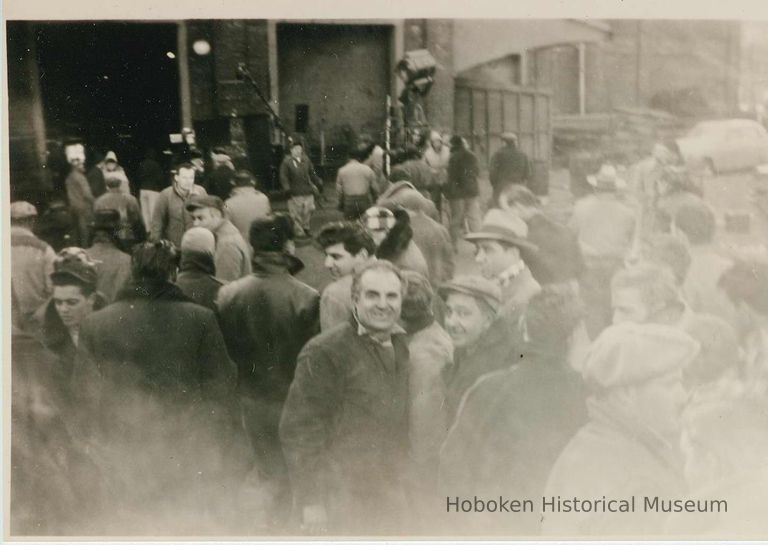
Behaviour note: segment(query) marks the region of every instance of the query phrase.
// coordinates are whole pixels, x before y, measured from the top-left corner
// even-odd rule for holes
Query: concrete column
[[[269,67],[270,97],[270,103],[275,112],[279,115],[280,111],[279,106],[279,84],[277,40],[277,23],[273,20],[268,20],[267,25],[268,59]]]
[[[192,115],[192,103],[190,85],[189,54],[188,41],[188,32],[186,20],[178,22],[177,39],[177,57],[179,77],[181,108],[181,127],[193,128]]]
[[[528,86],[529,76],[528,72],[529,68],[528,64],[529,58],[529,49],[523,49],[520,55],[520,63],[519,67],[520,73],[520,86]]]
[[[451,131],[453,127],[454,87],[453,48],[453,21],[448,19],[428,19],[426,23],[426,47],[436,59],[438,65],[433,86],[429,94],[426,98],[426,114],[431,126]]]
[[[585,75],[586,69],[586,47],[583,42],[578,44],[578,66],[579,88],[579,114],[583,116],[586,112],[586,79]]]

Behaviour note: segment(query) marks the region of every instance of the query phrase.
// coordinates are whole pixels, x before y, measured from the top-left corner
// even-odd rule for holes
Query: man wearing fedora
[[[621,200],[616,191],[624,184],[618,177],[616,169],[612,165],[604,164],[596,175],[588,177],[588,181],[594,189],[594,194],[579,199],[575,204],[569,225],[577,236],[584,262],[584,268],[579,282],[580,292],[587,309],[586,318],[588,332],[593,340],[611,321],[611,302],[610,285],[613,275],[623,264],[625,258],[630,253],[634,241],[636,226],[635,212]]]
[[[530,161],[526,154],[521,151],[518,146],[518,136],[512,132],[506,132],[500,135],[505,145],[495,152],[491,158],[489,168],[489,174],[490,182],[493,188],[493,202],[496,203],[502,190],[510,184],[530,184],[532,177],[532,169]]]
[[[89,257],[97,263],[98,278],[96,288],[102,294],[108,302],[114,301],[119,291],[131,280],[131,257],[119,248],[119,232],[121,228],[121,219],[120,214],[117,210],[109,209],[95,211],[93,226],[93,244],[86,251]]]
[[[205,228],[212,232],[216,239],[216,248],[214,258],[216,276],[224,282],[229,282],[248,275],[251,271],[251,249],[245,241],[239,231],[224,215],[225,205],[221,198],[211,195],[198,195],[190,198],[186,205],[186,209],[192,218],[193,226]]]
[[[506,321],[511,331],[516,331],[517,323],[529,300],[540,291],[540,286],[533,276],[525,260],[531,260],[539,249],[527,239],[528,229],[524,221],[515,215],[498,209],[491,209],[486,215],[479,231],[466,235],[465,239],[476,244],[475,262],[479,265],[482,276],[496,282],[501,290],[501,305],[499,311],[500,318]]]

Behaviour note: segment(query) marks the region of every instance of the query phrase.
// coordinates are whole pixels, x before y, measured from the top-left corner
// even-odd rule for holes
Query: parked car
[[[694,126],[685,137],[680,138],[677,142],[683,157],[688,164],[701,165],[712,173],[722,172],[753,168],[768,161],[768,133],[764,127],[755,121],[744,119],[726,119],[701,122]]]

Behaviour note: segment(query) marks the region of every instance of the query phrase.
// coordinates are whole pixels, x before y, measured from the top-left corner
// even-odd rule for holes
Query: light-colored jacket
[[[268,216],[271,212],[270,202],[267,196],[253,187],[234,187],[230,198],[226,200],[227,215],[229,219],[238,229],[247,243],[249,240],[249,234],[251,223],[256,220]]]
[[[36,310],[48,300],[52,293],[52,287],[50,275],[53,271],[53,265],[56,255],[52,248],[46,243],[35,236],[30,230],[16,226],[12,226],[10,231],[11,237],[11,279],[13,294],[18,305],[22,319],[26,320],[32,316]]]
[[[224,220],[213,232],[216,239],[216,246],[214,258],[216,270],[216,277],[225,282],[229,282],[251,274],[251,262],[252,254],[250,246],[246,243],[239,231],[229,220]]]
[[[150,240],[155,241],[163,239],[169,240],[180,248],[181,239],[185,231],[192,226],[192,219],[190,215],[185,209],[186,202],[192,195],[204,195],[208,192],[201,186],[195,185],[186,197],[179,193],[174,184],[160,192],[154,208],[150,231]]]
[[[370,195],[372,191],[375,191],[376,177],[375,173],[370,167],[355,160],[351,160],[338,170],[336,182],[337,194],[350,197]]]
[[[327,285],[323,291],[320,302],[320,318],[321,330],[325,331],[332,328],[337,325],[349,322],[353,314],[353,305],[351,292],[351,288],[353,280],[353,275],[349,274],[342,277]]]

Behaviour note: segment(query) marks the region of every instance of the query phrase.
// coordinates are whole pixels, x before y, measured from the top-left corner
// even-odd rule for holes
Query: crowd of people
[[[481,202],[481,164],[462,137],[433,131],[418,145],[393,153],[387,170],[384,149],[368,141],[353,147],[337,175],[338,217],[314,231],[310,220],[324,189],[300,138],[294,138],[278,172],[289,214],[278,213],[249,170],[237,170],[224,150],[214,150],[214,171],[206,173],[197,154],[177,160],[166,188],[162,171],[149,155],[139,170],[146,181],[137,200],[112,151],[88,173],[81,153],[73,154],[65,188],[75,227],[66,247],[54,249],[38,235],[36,206],[23,200],[10,204],[13,330],[11,532],[15,534],[421,535],[592,536],[717,535],[754,537],[765,529],[756,509],[768,490],[767,381],[768,373],[768,261],[763,255],[731,256],[717,245],[718,221],[672,144],[658,144],[649,158],[628,170],[607,161],[589,176],[567,225],[555,222],[532,188],[532,166],[511,132],[489,162],[490,200]],[[507,498],[535,500],[556,497],[585,499],[642,497],[727,499],[729,511],[700,517],[660,512],[543,514],[539,508],[527,513],[451,512],[452,501]],[[304,266],[295,245],[314,243],[333,280],[320,291],[295,277]],[[474,247],[472,270],[457,270],[456,253]]]

